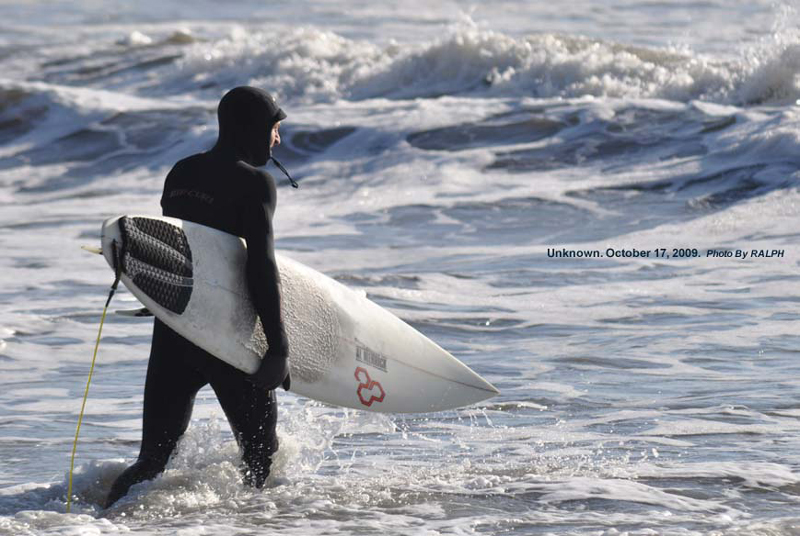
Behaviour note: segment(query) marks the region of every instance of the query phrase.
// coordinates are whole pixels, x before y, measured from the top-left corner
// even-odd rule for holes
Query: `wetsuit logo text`
[[[182,197],[190,197],[199,200],[208,204],[214,204],[214,197],[204,192],[198,190],[182,189],[177,189],[170,191],[169,198]]]

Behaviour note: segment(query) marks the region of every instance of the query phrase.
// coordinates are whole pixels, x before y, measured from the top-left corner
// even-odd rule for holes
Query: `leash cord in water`
[[[88,376],[84,395],[77,425],[71,456],[67,495],[66,513],[70,513],[71,507],[74,464],[80,430],[85,409],[96,360],[104,322],[110,302],[114,295],[120,280],[120,273],[119,262],[115,262],[115,279],[112,285],[106,302],[102,314],[92,360]],[[116,249],[115,244],[111,244],[114,247],[116,255]]]

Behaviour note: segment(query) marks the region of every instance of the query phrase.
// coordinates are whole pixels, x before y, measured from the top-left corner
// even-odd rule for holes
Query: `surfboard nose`
[[[473,372],[479,381],[480,379],[481,385],[477,388],[484,390],[492,394],[486,398],[491,398],[500,394],[502,392],[492,384],[477,374]]]
[[[456,364],[461,366],[451,368],[449,380],[460,385],[460,390],[459,398],[463,399],[455,407],[477,403],[494,397],[500,394],[500,391],[493,385],[465,364],[453,357]]]
[[[439,353],[435,366],[423,371],[410,364],[397,362],[392,365],[397,369],[399,378],[404,378],[405,387],[413,402],[409,402],[405,408],[392,410],[405,413],[417,413],[455,409],[476,404],[498,395],[500,391],[489,382],[467,366],[448,354],[449,359],[443,359],[443,355]],[[397,388],[401,382],[395,382]]]
[[[424,363],[424,370],[407,371],[408,376],[413,377],[416,384],[416,388],[420,390],[420,401],[425,400],[430,404],[430,408],[420,411],[438,411],[463,407],[478,403],[498,395],[500,391],[493,385],[461,361],[429,339],[425,338],[420,346],[421,354],[418,363]]]

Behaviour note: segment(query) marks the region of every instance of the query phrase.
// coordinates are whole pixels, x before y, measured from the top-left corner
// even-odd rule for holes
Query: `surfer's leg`
[[[245,466],[245,482],[257,488],[261,488],[269,474],[272,462],[272,456],[278,449],[278,442],[276,430],[277,418],[277,403],[274,391],[267,391],[248,381],[244,373],[219,361],[219,363],[231,369],[227,374],[218,374],[210,382],[227,417],[242,452],[242,460]]]
[[[156,319],[144,393],[143,430],[141,449],[137,461],[120,475],[112,486],[105,505],[107,508],[126,494],[132,485],[153,478],[162,472],[179,439],[188,427],[196,394],[201,387],[207,383],[201,374],[191,367],[186,366],[185,355],[192,352],[194,346]]]

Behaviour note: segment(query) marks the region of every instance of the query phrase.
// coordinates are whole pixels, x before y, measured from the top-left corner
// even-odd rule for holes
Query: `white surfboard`
[[[453,356],[400,319],[358,293],[300,263],[278,254],[283,315],[290,349],[291,392],[330,404],[377,412],[417,413],[445,410],[469,405],[497,395],[498,390]],[[102,228],[102,253],[113,268],[119,259],[122,281],[146,308],[175,331],[218,358],[246,372],[254,373],[268,345],[248,293],[245,275],[246,248],[243,239],[196,223],[166,217],[122,216],[105,221]]]

